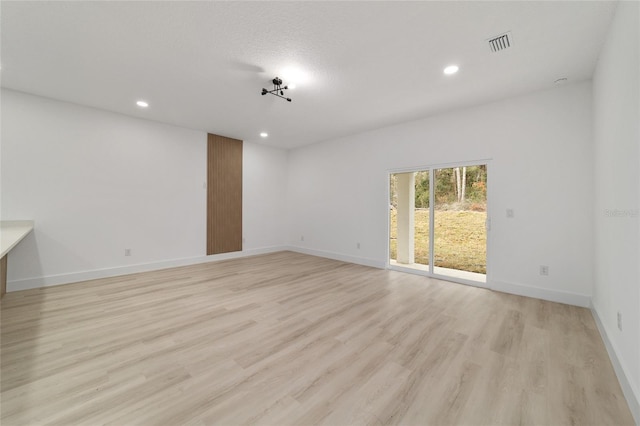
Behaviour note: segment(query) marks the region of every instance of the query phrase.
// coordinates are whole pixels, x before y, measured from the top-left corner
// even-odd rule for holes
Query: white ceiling
[[[504,1],[498,2],[180,2],[1,2],[1,81],[3,87],[250,141],[291,148],[431,115],[435,113],[553,87],[556,79],[567,76],[570,83],[590,79],[616,3],[595,1],[551,2]],[[293,103],[260,92],[276,75],[298,86],[289,92]],[[515,45],[507,51],[492,54],[485,40],[506,31],[511,31]],[[441,73],[445,65],[458,64],[461,72],[449,77]],[[139,98],[149,101],[150,107],[142,110],[134,104]],[[303,76],[286,75],[286,68],[299,70]],[[260,131],[269,132],[269,139],[260,139]]]

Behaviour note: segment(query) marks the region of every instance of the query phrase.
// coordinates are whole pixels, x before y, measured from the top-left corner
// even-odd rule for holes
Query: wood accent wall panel
[[[242,167],[243,141],[216,135],[208,134],[207,167],[207,255],[238,251],[242,251]]]

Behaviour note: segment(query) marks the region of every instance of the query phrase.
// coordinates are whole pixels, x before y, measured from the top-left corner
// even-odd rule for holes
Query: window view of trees
[[[486,192],[487,172],[486,165],[473,166],[439,169],[435,187],[435,201],[442,209],[484,211],[486,207]],[[429,208],[429,171],[420,171],[415,173],[415,208]],[[393,207],[397,207],[397,201],[395,175],[391,175],[390,185],[391,203]]]

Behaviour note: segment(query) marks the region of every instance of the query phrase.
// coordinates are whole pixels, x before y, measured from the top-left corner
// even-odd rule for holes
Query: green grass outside
[[[434,247],[435,253],[434,260],[435,266],[486,274],[486,234],[485,230],[486,212],[464,211],[435,210],[435,234]],[[429,253],[429,210],[415,210],[415,263],[428,265]],[[390,259],[396,259],[397,253],[397,246],[396,242],[397,230],[396,210],[391,208],[390,213],[391,226],[390,245]]]

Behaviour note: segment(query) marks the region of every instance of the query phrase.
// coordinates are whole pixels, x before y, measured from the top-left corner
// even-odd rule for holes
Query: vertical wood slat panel
[[[212,134],[208,134],[207,167],[207,255],[238,251],[242,251],[242,141]]]

